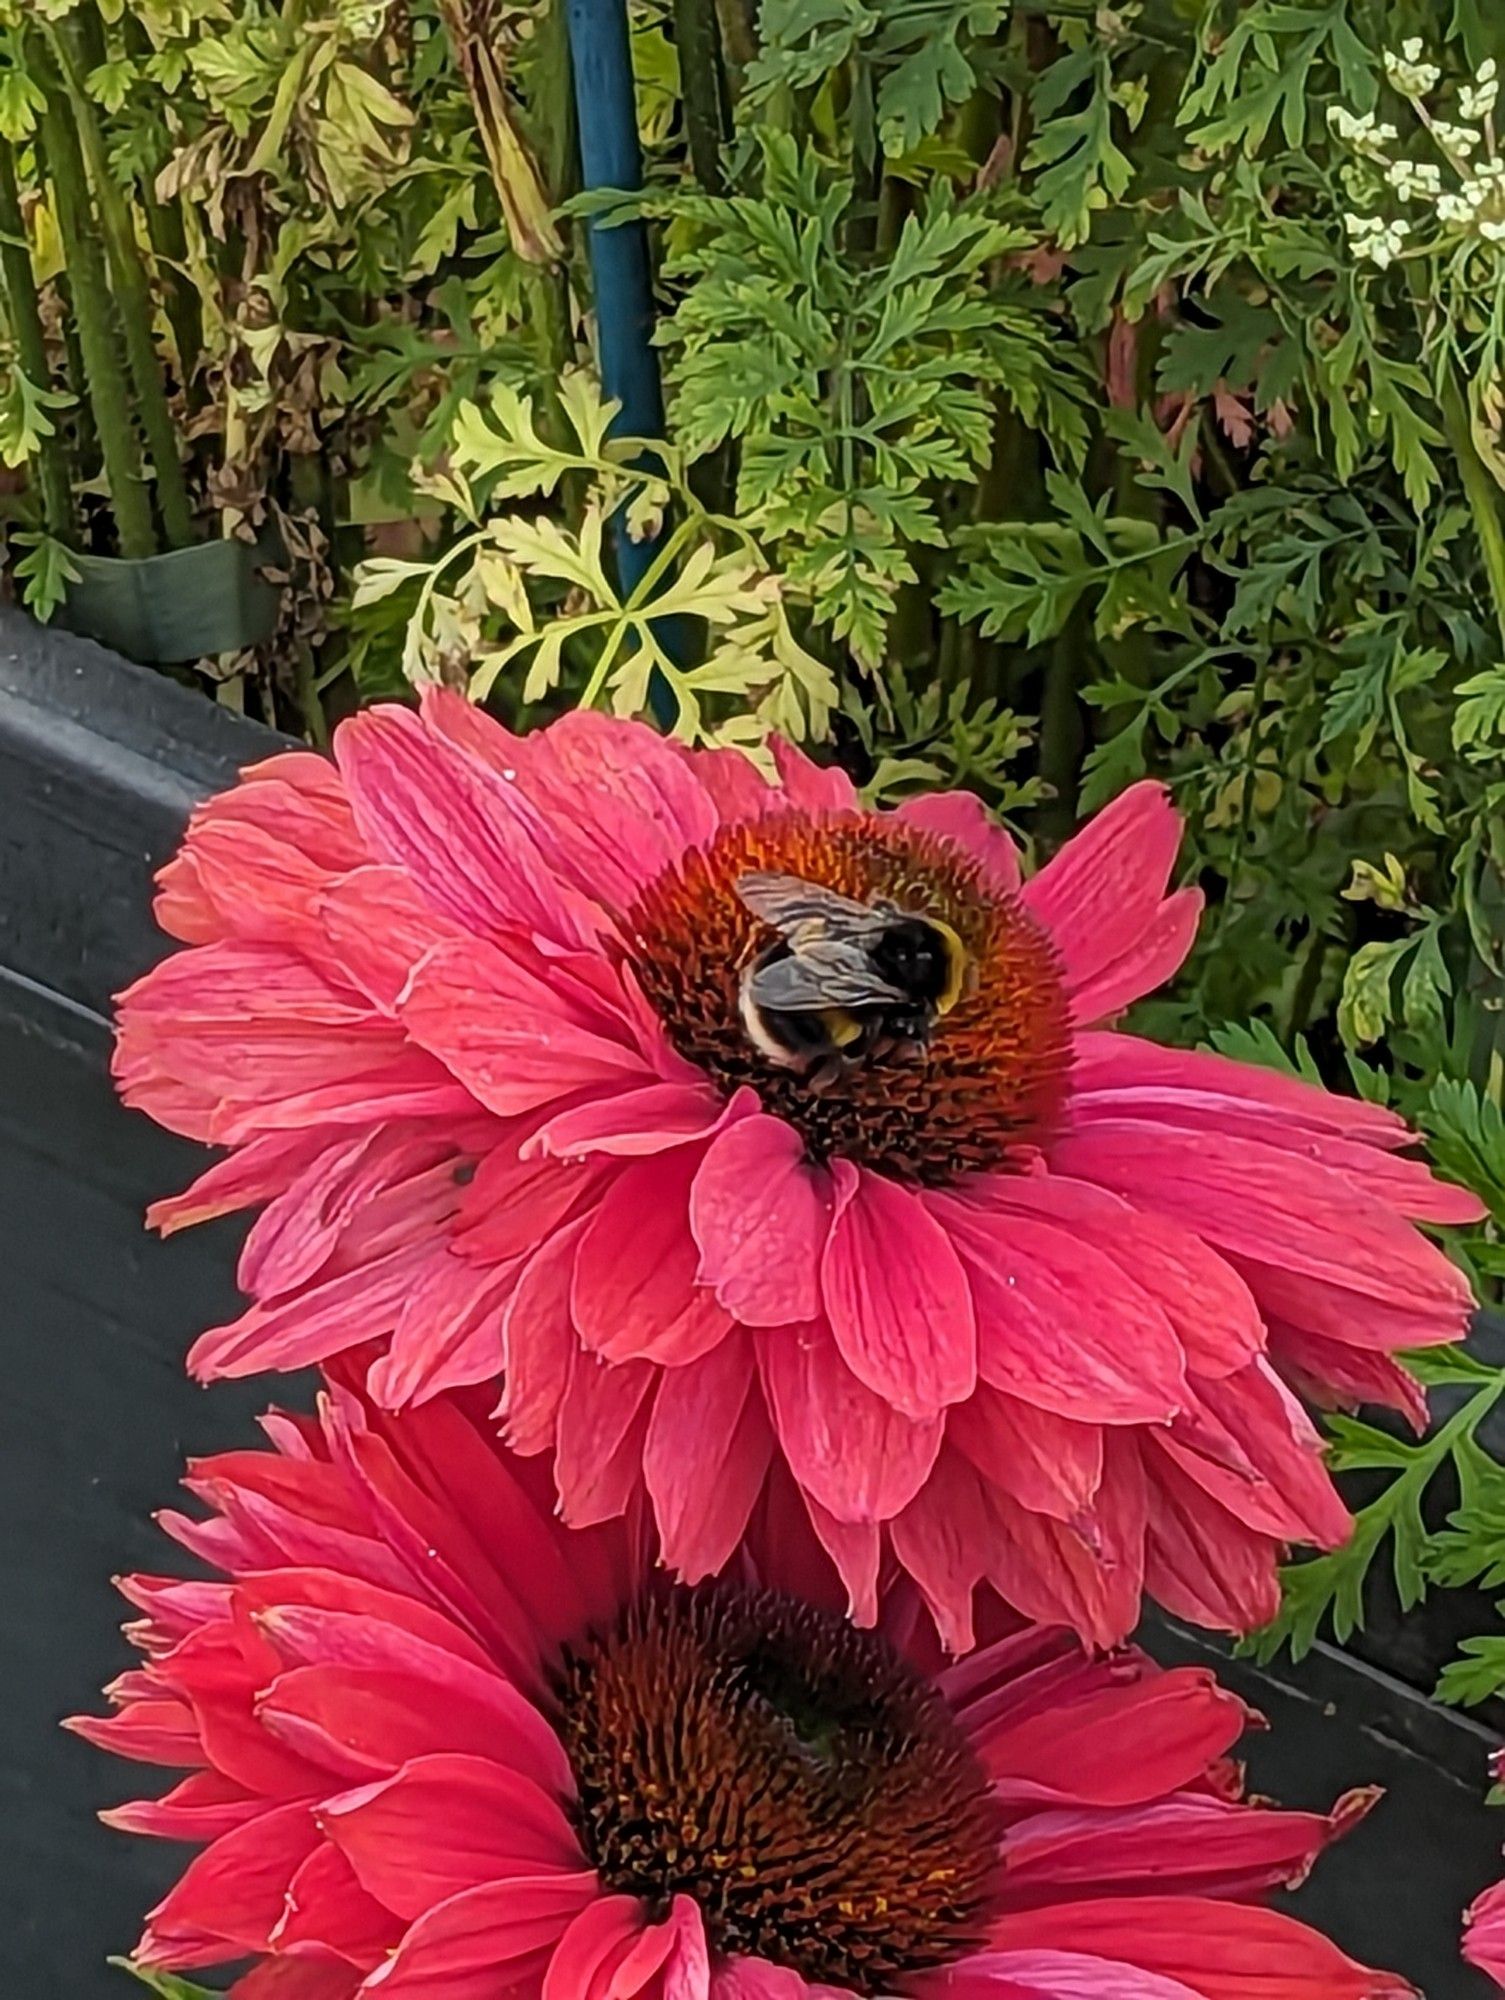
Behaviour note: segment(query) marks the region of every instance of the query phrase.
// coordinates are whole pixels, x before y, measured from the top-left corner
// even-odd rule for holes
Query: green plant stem
[[[1505,647],[1505,524],[1501,517],[1502,492],[1478,456],[1465,402],[1453,370],[1449,365],[1442,387],[1441,412],[1449,443],[1456,454],[1459,472],[1477,535],[1501,641]]]
[[[728,125],[728,107],[715,0],[674,0],[675,41],[679,59],[686,134],[693,171],[703,191],[720,195],[724,186],[721,164],[721,149]]]
[[[136,235],[130,205],[111,172],[102,130],[86,86],[85,34],[77,15],[61,19],[53,33],[93,192],[121,316],[127,360],[135,392],[138,412],[156,473],[157,501],[170,546],[185,547],[195,540],[193,514],[153,333],[156,306]]]
[[[740,88],[741,73],[757,56],[759,47],[755,24],[756,9],[753,0],[715,0],[720,39],[729,85],[734,96]]]
[[[148,176],[138,190],[138,198],[159,272],[167,315],[176,343],[181,388],[187,393],[196,373],[203,347],[203,320],[198,292],[182,273],[189,253],[180,198],[159,201]],[[151,56],[153,46],[139,17],[128,9],[121,22],[127,54],[144,61]]]
[[[30,255],[28,250],[13,151],[9,144],[0,140],[0,267],[11,330],[22,370],[33,387],[43,391],[51,388],[51,373]],[[39,438],[35,466],[44,524],[49,535],[69,542],[75,538],[76,524],[66,449],[61,434],[55,433]]]
[[[106,263],[95,228],[87,175],[69,100],[53,64],[35,40],[28,47],[27,62],[48,100],[41,119],[41,140],[54,193],[57,224],[67,267],[84,374],[115,520],[120,555],[132,560],[156,553],[157,540],[131,413],[128,383],[113,316]]]

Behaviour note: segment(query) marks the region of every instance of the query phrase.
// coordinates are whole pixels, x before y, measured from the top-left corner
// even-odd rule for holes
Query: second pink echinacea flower
[[[726,1578],[675,1587],[656,1568],[642,1505],[590,1532],[559,1525],[546,1463],[509,1455],[490,1432],[486,1399],[458,1394],[388,1417],[347,1384],[331,1387],[315,1420],[269,1419],[273,1449],[237,1451],[194,1465],[187,1484],[205,1513],[164,1524],[213,1574],[127,1578],[140,1663],[112,1687],[113,1714],[73,1725],[105,1750],[187,1775],[106,1815],[117,1828],[193,1845],[137,1948],[146,1971],[247,1964],[230,2000],[872,2000],[1410,2000],[1407,1981],[1362,1965],[1271,1902],[1374,1802],[1355,1793],[1326,1815],[1246,1803],[1232,1750],[1250,1717],[1205,1669],[1159,1670],[1133,1649],[1093,1659],[1064,1633],[1019,1628],[949,1668],[904,1583],[886,1598],[878,1632],[853,1630],[831,1567],[774,1481]]]

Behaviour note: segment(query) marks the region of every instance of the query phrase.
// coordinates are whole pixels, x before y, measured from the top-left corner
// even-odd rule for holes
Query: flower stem
[[[674,0],[675,41],[680,63],[686,134],[694,175],[706,194],[722,193],[721,146],[726,130],[726,94],[722,63],[720,30],[714,0]]]
[[[130,560],[156,553],[156,536],[131,413],[130,398],[115,326],[105,261],[95,228],[84,161],[70,107],[54,65],[40,44],[33,40],[28,50],[28,66],[44,92],[46,105],[41,117],[41,142],[53,188],[57,224],[68,272],[84,373],[114,515],[120,554]]]
[[[22,371],[36,390],[51,388],[51,372],[21,208],[13,148],[0,141],[0,270],[10,325]],[[38,440],[35,465],[43,521],[48,534],[63,541],[74,540],[75,514],[66,449],[62,438],[56,431]]]
[[[185,397],[191,400],[191,392],[203,347],[202,311],[198,293],[183,275],[188,250],[180,196],[160,201],[148,179],[137,189],[137,198],[146,226],[164,296],[164,307],[176,344],[179,385]],[[121,20],[127,51],[134,57],[147,58],[153,46],[138,15],[128,11]]]
[[[154,338],[155,304],[138,242],[129,202],[112,173],[95,106],[86,89],[84,32],[76,15],[62,18],[52,32],[94,195],[94,199],[121,315],[126,354],[139,414],[156,473],[157,500],[170,546],[183,548],[194,540],[193,515]]]

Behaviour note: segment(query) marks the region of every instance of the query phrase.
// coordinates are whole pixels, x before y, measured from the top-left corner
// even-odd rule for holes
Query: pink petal
[[[398,1005],[402,1025],[487,1109],[504,1118],[526,1113],[583,1088],[626,1087],[652,1080],[635,1048],[586,1027],[571,1009],[557,982],[550,982],[518,953],[477,942],[437,946],[417,967]]]
[[[524,740],[518,780],[543,819],[551,862],[579,889],[617,913],[626,911],[650,882],[716,833],[719,815],[686,760],[657,733],[643,724],[576,710],[565,715],[547,730]]]
[[[317,961],[327,969],[335,967],[381,1012],[394,1015],[400,995],[414,966],[437,943],[462,941],[470,934],[461,924],[426,903],[405,871],[399,867],[371,865],[355,870],[329,885],[316,901],[316,915],[323,943]]]
[[[1181,839],[1182,823],[1161,785],[1146,781],[1129,787],[1090,821],[1022,888],[1022,901],[1048,928],[1065,964],[1075,1020],[1084,1024],[1116,1011],[1174,974],[1190,944],[1196,918],[1190,895],[1163,900]]]
[[[1328,1341],[1384,1355],[1461,1339],[1466,1331],[1473,1301],[1461,1297],[1452,1311],[1419,1317],[1413,1301],[1405,1297],[1386,1297],[1326,1280],[1296,1269],[1245,1256],[1231,1257],[1271,1325],[1282,1322]]]
[[[1001,1948],[1043,1947],[1102,1954],[1186,1985],[1202,2000],[1416,2000],[1407,1981],[1360,1967],[1319,1934],[1281,1912],[1195,1897],[1166,1896],[1077,1900],[1004,1915],[992,1925],[991,1942]]]
[[[925,2000],[1016,2000],[1205,2000],[1200,1992],[1179,1982],[1114,1959],[1068,1950],[995,1950],[968,1958],[925,1987]]]
[[[230,1947],[211,1952],[207,1962],[266,1949],[271,1932],[282,1915],[287,1890],[298,1869],[320,1841],[308,1803],[281,1805],[218,1839],[191,1860],[179,1880],[150,1915],[140,1957],[145,1964],[171,1964],[179,1949],[195,1955],[204,1945]],[[206,1962],[202,1957],[190,1957],[186,1962]]]
[[[608,1189],[580,1243],[570,1310],[584,1344],[610,1361],[647,1360],[680,1367],[711,1351],[731,1330],[732,1320],[709,1288],[697,1282],[698,1258],[688,1219],[690,1192],[700,1155],[695,1147],[630,1163]]]
[[[757,1353],[772,1422],[789,1467],[802,1488],[840,1521],[857,1523],[887,1520],[907,1506],[928,1477],[941,1445],[943,1420],[912,1421],[867,1387],[845,1363],[829,1330],[819,1322],[758,1332]]]
[[[471,1267],[450,1252],[433,1257],[422,1270],[399,1314],[388,1352],[374,1363],[368,1375],[369,1390],[384,1409],[400,1409],[413,1402],[423,1402],[454,1388],[491,1380],[501,1373],[503,1358],[503,1316],[518,1283],[513,1272]]]
[[[1409,1144],[1413,1135],[1394,1111],[1359,1098],[1335,1095],[1298,1077],[1208,1052],[1167,1047],[1121,1032],[1083,1033],[1076,1036],[1073,1102],[1099,1103],[1106,1116],[1116,1100],[1124,1105],[1123,1115],[1152,1115],[1171,1125],[1198,1111],[1214,1121],[1233,1112],[1268,1111],[1281,1126],[1344,1137],[1389,1150]]]
[[[580,1915],[594,1905],[599,1887],[593,1871],[538,1875],[478,1886],[453,1897],[419,1917],[406,1934],[395,1955],[371,1975],[360,1991],[390,2000],[495,2000],[510,1988],[509,1970],[525,1977],[530,1992],[548,1955]]]
[[[413,1245],[314,1286],[285,1301],[253,1306],[235,1323],[203,1333],[190,1350],[187,1363],[190,1373],[202,1381],[234,1379],[269,1370],[288,1372],[320,1362],[351,1347],[390,1333],[431,1251],[427,1245]]]
[[[562,1112],[540,1127],[523,1149],[527,1155],[544,1154],[560,1160],[574,1160],[594,1152],[616,1157],[643,1157],[675,1148],[691,1140],[704,1139],[757,1102],[752,1092],[738,1093],[741,1105],[728,1105],[710,1083],[695,1084],[671,1082],[617,1090]]]
[[[669,746],[679,752],[712,802],[719,822],[724,825],[758,819],[788,811],[788,801],[779,788],[768,781],[747,755],[737,749],[689,749],[670,739]]]
[[[360,1975],[347,1964],[323,1962],[302,1958],[273,1957],[262,1961],[229,1989],[228,2000],[355,2000]]]
[[[1101,1427],[1073,1422],[980,1383],[971,1398],[948,1413],[946,1438],[968,1457],[989,1482],[1004,1489],[1025,1509],[1064,1521],[1076,1519],[1090,1507],[1101,1482],[1104,1453]]]
[[[610,2000],[613,1974],[648,1925],[644,1908],[636,1897],[621,1895],[600,1895],[573,1920],[561,1941],[546,1974],[541,2000]]]
[[[294,1669],[279,1676],[258,1703],[258,1714],[268,1730],[354,1784],[386,1777],[411,1760],[452,1753],[508,1761],[568,1795],[574,1781],[557,1738],[535,1708],[497,1674],[482,1672],[440,1649],[408,1637],[401,1650],[412,1666],[339,1664]],[[404,1635],[391,1635],[394,1655]]]
[[[744,1325],[775,1326],[808,1321],[818,1315],[820,1262],[830,1228],[833,1200],[829,1175],[807,1162],[802,1137],[779,1118],[759,1113],[726,1126],[711,1143],[702,1160],[690,1194],[689,1223],[700,1252],[698,1281],[712,1287],[721,1305]]]
[[[510,1448],[526,1456],[545,1450],[554,1444],[557,1420],[579,1344],[570,1315],[569,1303],[578,1246],[590,1218],[583,1217],[548,1236],[520,1271],[502,1322],[503,1394],[497,1413]]]
[[[1379,1795],[1372,1792],[1350,1794],[1331,1815],[1267,1809],[1210,1795],[1167,1797],[1117,1810],[1064,1810],[1039,1813],[1011,1828],[1005,1840],[1005,1863],[1015,1894],[1032,1897],[1067,1894],[1136,1893],[1174,1885],[1177,1892],[1249,1901],[1300,1884],[1324,1849],[1366,1814]]]
[[[1465,1960],[1493,1978],[1498,1986],[1505,1987],[1505,1882],[1493,1886],[1478,1897],[1466,1913],[1466,1931],[1463,1950]]]
[[[488,939],[515,927],[569,944],[589,939],[592,929],[542,864],[532,822],[512,788],[399,705],[381,705],[349,719],[337,730],[334,747],[356,822],[375,858],[403,867],[430,906],[479,937]]]
[[[151,1837],[204,1844],[258,1817],[267,1810],[267,1799],[251,1795],[216,1772],[194,1772],[157,1800],[132,1801],[98,1815],[103,1822],[115,1829]]]
[[[1097,1808],[1142,1807],[1195,1784],[1232,1749],[1249,1725],[1249,1711],[1205,1669],[1186,1666],[1094,1689],[1080,1698],[1066,1696],[976,1736],[978,1751],[989,1774],[1008,1790],[1022,1794],[1034,1787],[1060,1800]]]
[[[871,1628],[880,1620],[879,1577],[883,1535],[877,1525],[869,1523],[848,1523],[839,1520],[807,1493],[801,1496],[810,1529],[835,1570],[846,1598],[845,1613],[858,1627]]]
[[[585,1206],[615,1170],[603,1157],[575,1167],[549,1158],[523,1158],[519,1149],[533,1128],[532,1121],[519,1121],[505,1127],[495,1147],[480,1158],[469,1187],[463,1192],[454,1230],[454,1249],[470,1263],[498,1265],[530,1256],[557,1226]]]
[[[997,1530],[985,1498],[983,1483],[974,1468],[954,1449],[942,1451],[931,1477],[901,1514],[892,1522],[890,1530],[896,1557],[921,1590],[947,1652],[956,1656],[970,1651],[976,1642],[972,1605],[977,1584],[986,1576]]]
[[[1018,852],[1014,842],[974,794],[964,792],[928,793],[901,804],[893,817],[949,841],[982,865],[984,883],[989,892],[1000,897],[1018,893],[1022,880]]]
[[[364,1890],[346,1858],[334,1847],[322,1843],[301,1866],[289,1887],[285,1908],[269,1940],[277,1952],[290,1954],[308,1951],[322,1959],[334,1953],[353,1967],[369,1969],[379,1964],[402,1937],[401,1922]]]
[[[1151,1501],[1145,1563],[1145,1587],[1167,1611],[1203,1626],[1243,1634],[1271,1621],[1279,1608],[1280,1594],[1277,1566],[1281,1551],[1279,1542],[1248,1527],[1211,1500],[1206,1491],[1160,1452],[1149,1467]]]
[[[1473,1303],[1467,1281],[1436,1247],[1392,1211],[1362,1193],[1340,1174],[1275,1147],[1211,1132],[1189,1134],[1125,1120],[1064,1136],[1054,1154],[1063,1171],[1107,1185],[1148,1206],[1165,1209],[1229,1255],[1253,1259],[1410,1309],[1416,1315],[1416,1339],[1461,1331]]]
[[[1388,1356],[1272,1320],[1270,1330],[1270,1356],[1273,1366],[1302,1394],[1321,1407],[1353,1409],[1368,1403],[1401,1411],[1418,1434],[1426,1428],[1428,1409],[1425,1390],[1406,1370]]]
[[[980,1373],[993,1387],[1074,1421],[1117,1424],[1165,1422],[1186,1399],[1185,1370],[1181,1345],[1164,1310],[1112,1260],[1066,1229],[1022,1215],[984,1212],[947,1197],[929,1198],[961,1257],[978,1313]]]
[[[818,765],[787,738],[775,736],[769,741],[784,795],[789,804],[805,813],[852,811],[858,807],[859,799],[850,778],[837,765]]]
[[[856,1377],[901,1414],[921,1423],[970,1394],[977,1378],[977,1336],[969,1281],[948,1235],[911,1191],[838,1158],[831,1166],[836,1208],[820,1274],[825,1308],[839,1350]]]
[[[460,1157],[449,1135],[420,1126],[377,1125],[328,1150],[267,1207],[249,1233],[236,1271],[241,1290],[259,1298],[296,1289],[317,1273],[336,1251],[348,1227],[378,1195],[447,1161],[456,1166]]]
[[[1191,1371],[1204,1376],[1220,1376],[1238,1369],[1265,1349],[1265,1328],[1252,1293],[1237,1271],[1192,1231],[1168,1217],[1144,1212],[1119,1196],[1058,1172],[1035,1176],[994,1176],[987,1185],[988,1206],[998,1211],[1030,1214],[1058,1223],[1108,1257],[1126,1278],[1157,1302],[1174,1329]]]
[[[341,1134],[317,1131],[278,1132],[250,1142],[231,1156],[213,1163],[180,1194],[151,1204],[146,1213],[147,1225],[168,1237],[183,1228],[270,1200],[327,1153],[344,1149]]]
[[[583,1864],[579,1843],[558,1802],[531,1780],[486,1759],[463,1755],[436,1755],[415,1760],[389,1779],[329,1801],[319,1812],[320,1826],[348,1859],[368,1893],[410,1923],[428,1909],[471,1887],[549,1871],[578,1872]]]
[[[200,810],[180,853],[159,873],[155,914],[163,930],[186,943],[203,944],[230,937],[297,944],[314,929],[313,909],[318,895],[331,879],[329,872],[272,829],[253,820],[229,818],[212,810],[219,800]],[[352,865],[363,858],[357,849]]]
[[[652,1993],[656,2000],[707,2000],[710,1988],[709,1952],[699,1909],[688,1895],[676,1894],[667,1920],[644,1930],[618,1964],[609,1983],[608,2000],[634,2000],[638,1994]]]
[[[646,1403],[658,1374],[646,1361],[610,1365],[589,1350],[578,1346],[571,1358],[569,1379],[559,1411],[557,1451],[554,1468],[563,1519],[572,1527],[584,1528],[622,1514],[639,1482],[643,1446],[651,1405]]]
[[[812,1990],[801,1975],[791,1969],[754,1958],[732,1957],[719,1962],[712,1976],[711,1989],[712,2000],[806,2000]]]
[[[772,1453],[773,1437],[763,1405],[750,1338],[740,1330],[705,1357],[687,1367],[666,1372],[655,1400],[644,1449],[644,1475],[659,1531],[663,1562],[689,1584],[720,1571],[737,1547],[760,1492]]]
[[[1353,1524],[1325,1466],[1322,1440],[1301,1407],[1260,1359],[1220,1382],[1194,1382],[1195,1402],[1165,1433],[1152,1433],[1147,1443],[1171,1458],[1198,1485],[1247,1526],[1282,1541],[1309,1541],[1328,1549],[1346,1542]]]
[[[1068,1625],[1092,1645],[1109,1648],[1122,1642],[1138,1620],[1143,1572],[1143,1515],[1129,1507],[1110,1512],[1115,1491],[1105,1482],[1095,1514],[1068,1524],[1024,1510],[1001,1487],[985,1486],[985,1502],[993,1521],[988,1570],[989,1580],[1010,1605],[1037,1623]]]

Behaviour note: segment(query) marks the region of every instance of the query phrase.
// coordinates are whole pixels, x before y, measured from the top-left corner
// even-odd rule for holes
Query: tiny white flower
[[[1461,116],[1468,120],[1480,120],[1492,113],[1498,93],[1498,84],[1492,81],[1483,84],[1462,86],[1459,95],[1459,108]]]
[[[1505,219],[1495,220],[1480,220],[1478,225],[1480,235],[1486,240],[1492,243],[1505,242]]]
[[[1384,60],[1387,74],[1394,85],[1403,95],[1421,98],[1435,88],[1440,78],[1440,71],[1436,65],[1421,61],[1422,44],[1419,38],[1410,38],[1403,44],[1400,56],[1387,51]]]
[[[1457,194],[1443,194],[1437,202],[1437,213],[1439,220],[1448,225],[1467,225],[1472,221],[1474,212],[1472,204]]]
[[[1452,123],[1442,119],[1433,120],[1433,135],[1445,151],[1463,157],[1471,155],[1481,144],[1482,136],[1477,127]]]
[[[1391,162],[1386,171],[1386,179],[1404,199],[1423,197],[1433,200],[1441,194],[1441,169],[1434,163],[1423,163],[1402,159]]]

